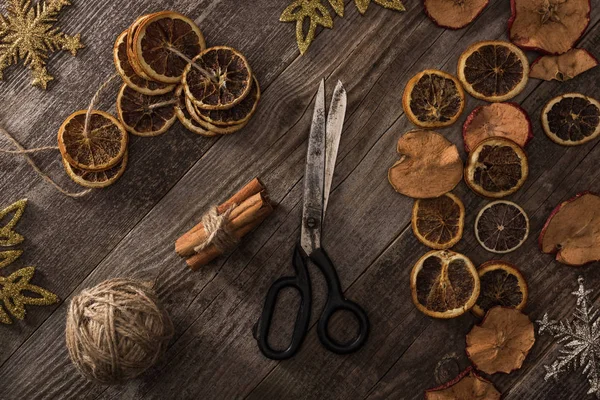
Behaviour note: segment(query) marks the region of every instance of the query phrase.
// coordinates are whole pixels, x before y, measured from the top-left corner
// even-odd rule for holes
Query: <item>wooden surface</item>
[[[401,95],[408,78],[426,67],[455,72],[458,55],[476,40],[505,39],[510,6],[508,0],[492,0],[481,16],[466,29],[454,31],[438,28],[424,15],[421,0],[405,0],[407,13],[395,13],[373,3],[363,17],[349,0],[345,18],[335,18],[335,29],[320,31],[308,53],[300,58],[294,41],[294,25],[277,22],[288,1],[191,0],[107,1],[75,0],[59,20],[66,33],[81,32],[86,47],[75,59],[63,52],[49,57],[49,71],[57,78],[45,93],[29,86],[29,71],[20,67],[8,69],[0,86],[0,123],[28,148],[55,144],[57,129],[69,113],[86,107],[96,88],[113,73],[112,41],[137,15],[162,9],[174,9],[194,18],[210,45],[230,44],[246,54],[264,91],[257,115],[241,133],[212,139],[196,136],[178,125],[158,138],[131,138],[129,168],[118,184],[80,200],[67,199],[39,178],[19,156],[0,157],[0,203],[2,207],[26,196],[30,202],[17,230],[25,236],[23,257],[8,269],[34,265],[38,267],[34,282],[56,292],[63,301],[52,307],[28,307],[27,320],[0,327],[0,399],[420,399],[425,389],[439,384],[467,366],[464,337],[476,321],[470,314],[448,321],[430,319],[418,311],[411,302],[408,278],[413,263],[428,250],[415,239],[409,227],[412,200],[395,193],[387,181],[387,170],[397,158],[395,143],[403,133],[413,128],[402,112]],[[339,272],[346,295],[366,307],[373,327],[367,345],[354,355],[338,356],[326,351],[317,340],[314,323],[323,303],[323,283],[319,273],[311,269],[316,295],[311,329],[297,357],[280,363],[262,357],[251,334],[269,284],[276,278],[291,273],[292,248],[298,239],[305,151],[314,95],[320,78],[324,77],[330,92],[339,78],[348,90],[349,102],[323,240]],[[598,140],[576,148],[559,147],[544,136],[539,123],[539,111],[552,96],[576,90],[600,98],[600,68],[566,83],[531,81],[515,100],[530,113],[536,138],[527,146],[531,173],[524,187],[510,198],[526,209],[531,221],[531,235],[523,247],[501,258],[519,265],[529,283],[530,297],[526,311],[535,322],[547,311],[555,319],[570,318],[578,275],[583,275],[591,289],[597,289],[600,279],[597,264],[578,269],[561,265],[537,250],[537,235],[553,206],[585,189],[600,191],[600,148]],[[119,275],[156,281],[156,287],[176,326],[176,334],[161,361],[140,378],[123,386],[109,387],[90,383],[80,376],[69,360],[64,337],[65,314],[70,298],[84,288]],[[175,239],[195,224],[209,205],[220,202],[256,175],[262,179],[278,206],[275,213],[228,255],[193,274],[172,250]],[[577,372],[567,374],[560,382],[545,382],[543,365],[551,363],[558,349],[549,335],[538,338],[522,369],[508,375],[498,374],[490,378],[507,399],[586,399],[587,380]],[[487,203],[460,184],[454,192],[464,200],[467,211],[465,238],[455,247],[478,264],[495,257],[476,244],[472,228],[476,212]],[[36,162],[62,184],[76,189],[64,173],[56,152],[35,155]],[[600,13],[596,7],[581,46],[596,53],[600,47]],[[441,131],[463,151],[460,128],[467,114],[481,102],[468,97],[466,110],[459,123]],[[276,344],[284,344],[290,332],[293,313],[279,312],[276,318]],[[342,315],[330,326],[336,337],[346,337],[353,327]],[[102,97],[101,108],[114,111],[115,86]],[[293,293],[284,294],[280,310],[298,305]]]

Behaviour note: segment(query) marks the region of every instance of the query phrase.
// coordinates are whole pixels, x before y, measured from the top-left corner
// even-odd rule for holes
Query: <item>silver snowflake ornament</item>
[[[581,373],[587,377],[590,387],[587,394],[594,394],[600,399],[600,335],[598,313],[590,302],[589,296],[593,291],[585,289],[583,277],[578,277],[579,289],[572,293],[577,299],[572,321],[560,321],[549,320],[547,312],[542,319],[537,321],[539,334],[546,332],[554,336],[558,343],[563,344],[555,361],[550,365],[544,365],[546,373],[544,378],[547,382],[550,378],[558,379],[563,372],[570,370],[581,370]]]

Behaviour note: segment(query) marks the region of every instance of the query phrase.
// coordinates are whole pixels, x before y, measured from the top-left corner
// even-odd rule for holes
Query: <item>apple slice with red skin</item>
[[[552,80],[565,81],[569,80],[597,66],[599,62],[593,55],[586,50],[582,49],[572,49],[567,52],[559,56],[547,55],[538,57],[530,66],[530,78],[540,79],[548,81]]]

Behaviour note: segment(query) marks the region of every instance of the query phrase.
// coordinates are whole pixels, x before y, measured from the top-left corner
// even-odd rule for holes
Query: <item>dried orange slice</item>
[[[165,132],[172,126],[176,119],[175,108],[177,100],[173,93],[169,93],[164,95],[150,96],[138,92],[123,84],[117,98],[117,110],[121,121],[126,130],[133,134],[146,137],[159,135]]]
[[[201,117],[198,112],[199,110],[197,106],[193,104],[191,99],[187,95],[185,100],[186,104],[186,108],[192,119],[205,129],[211,132],[218,134],[230,134],[238,131],[242,129],[248,122],[248,121],[242,123],[237,125],[224,126],[212,124]]]
[[[211,132],[205,129],[191,116],[187,110],[186,105],[185,93],[182,85],[179,85],[175,92],[175,95],[177,99],[177,103],[175,108],[175,112],[179,120],[184,127],[190,131],[197,134],[209,137],[217,136],[217,133]]]
[[[431,128],[448,126],[454,123],[463,111],[465,102],[464,92],[460,83],[455,77],[445,72],[437,70],[425,70],[414,76],[407,84],[404,91],[402,104],[405,112],[411,122],[420,127]]]
[[[118,37],[114,45],[113,54],[115,66],[117,71],[125,83],[131,88],[138,92],[148,95],[158,95],[170,92],[175,88],[175,85],[166,84],[142,78],[137,74],[129,61],[127,54],[127,43],[128,31],[123,31]]]
[[[122,176],[126,169],[128,160],[128,152],[126,151],[122,159],[115,166],[104,171],[89,171],[80,169],[73,167],[63,157],[63,165],[68,175],[73,181],[82,186],[89,188],[103,188],[111,185],[117,181]]]
[[[429,247],[436,249],[447,249],[455,245],[462,237],[464,225],[465,209],[461,200],[455,195],[451,193],[447,193],[437,198],[429,199],[419,199],[415,201],[412,212],[412,218],[411,222],[413,231],[418,240]]]
[[[533,132],[530,120],[527,112],[518,105],[513,103],[493,103],[475,108],[467,118],[463,126],[463,139],[466,152],[474,148],[482,141],[491,137],[505,137],[512,140],[523,148],[533,137]]]
[[[527,215],[523,209],[513,202],[502,200],[498,200],[487,205],[481,209],[477,216],[475,223],[475,234],[479,243],[487,250],[494,253],[507,253],[515,250],[523,244],[527,238],[529,233],[529,220]]]
[[[231,108],[241,102],[250,92],[252,85],[252,73],[248,62],[244,56],[233,48],[225,46],[217,46],[205,50],[196,56],[185,69],[182,80],[187,95],[197,107],[207,110],[223,110]]]
[[[493,260],[495,261],[489,261],[480,266],[478,270],[481,288],[479,297],[476,303],[471,310],[475,315],[481,318],[493,307],[500,306],[514,308],[520,311],[525,307],[528,295],[528,288],[525,279],[519,270],[515,267],[507,262]]]
[[[465,27],[477,18],[487,5],[489,0],[424,0],[424,8],[427,15],[435,24],[441,27],[452,29],[459,29]]]
[[[477,98],[492,102],[498,102],[505,101],[518,95],[525,87],[528,80],[529,70],[529,62],[523,51],[511,43],[502,41],[483,41],[471,45],[461,55],[458,62],[458,77],[467,92]]]
[[[137,75],[143,78],[148,80],[152,80],[144,71],[140,65],[134,50],[134,39],[139,27],[143,21],[155,14],[146,14],[148,15],[143,15],[137,18],[129,28],[128,27],[127,44],[126,49],[129,62],[132,67]]]
[[[554,98],[547,103],[542,112],[541,116],[543,129],[547,136],[556,143],[567,146],[573,146],[585,143],[597,138],[600,134],[600,104],[597,100],[579,93],[568,93]]]
[[[474,265],[466,256],[447,250],[434,250],[427,253],[417,261],[412,270],[410,279],[412,298],[414,304],[419,310],[429,316],[436,318],[453,318],[463,314],[475,304],[480,292],[480,283],[478,274]]]
[[[98,110],[91,111],[86,133],[85,126],[87,110],[81,110],[69,115],[58,130],[58,145],[63,158],[74,167],[91,171],[101,171],[106,170],[118,164],[126,152],[128,140],[128,134],[119,121],[109,114]]]
[[[567,52],[559,56],[547,55],[538,57],[530,66],[530,78],[535,78],[549,81],[551,80],[566,81],[571,79],[584,72],[597,66],[599,62],[593,55],[586,50],[582,49],[572,49]]]
[[[259,84],[254,76],[252,85],[249,93],[240,103],[229,109],[225,110],[206,110],[196,106],[196,110],[199,117],[212,124],[224,126],[239,125],[248,122],[255,112],[261,96]]]
[[[190,60],[206,48],[205,41],[202,33],[193,21],[186,17],[175,12],[160,12],[152,15],[142,21],[137,29],[133,38],[133,53],[145,73],[151,78],[157,81],[167,83],[179,83],[184,70]]]
[[[465,181],[472,190],[481,196],[493,198],[499,198],[507,196],[515,192],[523,186],[529,172],[527,156],[521,147],[510,139],[497,137],[487,139],[481,142],[477,146],[469,155],[465,169]]]

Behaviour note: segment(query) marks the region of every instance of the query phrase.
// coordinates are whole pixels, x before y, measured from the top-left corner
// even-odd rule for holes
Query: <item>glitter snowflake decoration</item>
[[[71,4],[69,0],[41,0],[33,7],[30,0],[7,0],[7,16],[0,15],[0,80],[3,80],[3,71],[8,67],[22,60],[31,69],[33,77],[31,84],[46,90],[48,82],[54,79],[48,72],[46,68],[46,61],[49,53],[59,50],[69,51],[75,57],[77,50],[84,47],[80,41],[80,35],[68,36],[52,25],[56,22],[59,12],[63,7]]]
[[[562,373],[568,370],[575,370],[582,369],[581,373],[587,376],[590,387],[587,394],[594,394],[600,399],[600,335],[598,313],[590,302],[589,295],[592,291],[585,289],[583,277],[578,278],[579,290],[571,293],[577,297],[576,309],[573,314],[573,320],[569,322],[559,322],[548,319],[548,313],[544,315],[542,320],[538,321],[540,334],[546,331],[555,337],[558,343],[564,343],[563,348],[559,350],[559,354],[556,360],[550,365],[545,365],[546,373],[544,378],[547,382],[550,378],[558,379]]]

